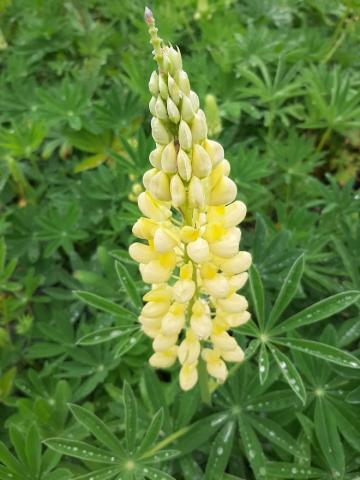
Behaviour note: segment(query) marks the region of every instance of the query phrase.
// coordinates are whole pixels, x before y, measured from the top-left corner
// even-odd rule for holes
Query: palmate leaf
[[[72,413],[77,420],[91,433],[98,439],[98,441],[111,450],[118,456],[124,456],[125,458],[125,453],[120,442],[103,421],[102,421],[94,414],[88,410],[84,408],[77,405],[71,404],[69,407]]]
[[[240,438],[247,458],[250,464],[256,478],[258,479],[263,478],[266,473],[266,458],[263,451],[260,443],[252,427],[248,421],[243,415],[239,415],[238,417]]]
[[[110,341],[129,334],[138,329],[138,326],[131,324],[127,325],[123,325],[120,327],[111,327],[100,329],[85,335],[75,342],[79,345],[97,345],[101,343]]]
[[[360,361],[354,356],[335,347],[310,340],[295,338],[283,338],[277,337],[275,342],[279,344],[287,346],[291,349],[295,349],[303,352],[323,359],[342,366],[353,368],[360,368]]]
[[[258,357],[258,361],[259,377],[260,383],[262,386],[265,382],[268,376],[269,370],[269,359],[267,349],[264,344],[262,344],[260,349],[260,353]]]
[[[249,271],[250,289],[256,315],[260,328],[264,328],[265,316],[265,308],[264,289],[260,274],[258,270],[253,263]]]
[[[273,307],[270,313],[268,325],[271,326],[275,323],[291,301],[296,293],[303,273],[304,267],[304,255],[300,255],[294,263],[284,281],[281,289]]]
[[[343,310],[357,301],[360,297],[360,292],[356,291],[347,291],[331,296],[312,305],[297,313],[283,322],[273,330],[273,332],[280,333],[287,332],[294,329],[323,320]]]
[[[299,397],[304,405],[306,401],[306,391],[301,377],[297,370],[289,358],[279,350],[272,346],[271,345],[270,349],[285,379],[291,388],[295,393]]]
[[[74,477],[74,480],[106,480],[113,479],[117,474],[121,472],[121,468],[119,467],[105,467],[107,468],[102,468],[86,474]]]
[[[137,450],[137,454],[140,455],[145,452],[151,447],[152,447],[159,435],[163,422],[164,412],[162,407],[155,415],[152,420]]]
[[[129,384],[126,381],[124,384],[123,392],[125,412],[125,436],[127,445],[127,449],[131,452],[134,450],[136,441],[137,429],[137,405],[135,397],[133,392]]]
[[[305,467],[297,464],[293,464],[282,462],[268,462],[266,466],[266,474],[271,478],[283,478],[287,480],[291,479],[293,480],[297,479],[301,480],[309,478],[315,478],[317,479],[323,477],[325,472],[319,469],[311,467]]]
[[[315,431],[319,444],[321,450],[331,470],[336,477],[342,477],[345,470],[345,456],[343,447],[338,430],[337,424],[333,414],[329,408],[328,403],[319,396],[316,400],[314,417],[315,423]]]
[[[109,300],[105,298],[90,292],[82,291],[73,291],[74,295],[78,298],[91,306],[116,316],[118,317],[122,317],[122,319],[127,321],[131,318],[137,318],[136,314],[135,314],[124,307]]]
[[[46,445],[51,449],[61,454],[66,455],[87,461],[106,464],[112,464],[116,461],[115,457],[105,450],[98,448],[86,443],[75,440],[62,438],[50,438],[45,441]]]
[[[232,449],[236,423],[233,421],[228,421],[222,428],[213,441],[209,457],[207,462],[204,480],[216,480],[222,477],[227,465],[230,454]]]
[[[128,271],[126,267],[120,262],[116,261],[115,263],[116,269],[117,274],[121,284],[125,291],[127,295],[135,307],[138,308],[142,306],[142,301],[137,288]]]

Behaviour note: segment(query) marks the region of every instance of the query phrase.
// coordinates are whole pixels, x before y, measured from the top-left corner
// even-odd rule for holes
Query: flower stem
[[[209,377],[204,360],[200,358],[198,369],[199,373],[199,382],[201,397],[202,402],[210,406],[211,406],[211,394],[209,386]]]

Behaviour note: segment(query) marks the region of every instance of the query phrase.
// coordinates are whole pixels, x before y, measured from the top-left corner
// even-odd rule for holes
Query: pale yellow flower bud
[[[161,158],[164,148],[163,146],[159,146],[151,152],[149,156],[150,164],[151,162],[152,166],[158,169],[161,169]]]
[[[195,334],[201,340],[207,339],[210,335],[212,331],[212,324],[210,316],[208,313],[201,314],[197,314],[193,313],[190,320],[191,329]]]
[[[195,364],[191,364],[185,363],[182,367],[180,371],[179,378],[180,385],[182,389],[182,390],[187,391],[192,389],[196,384],[198,380],[198,376],[197,365]]]
[[[156,302],[170,302],[171,299],[172,301],[172,288],[166,284],[164,285],[154,287],[143,296],[143,300],[147,302],[151,301]]]
[[[168,87],[170,95],[175,104],[178,105],[180,101],[181,92],[177,84],[170,74],[168,77]]]
[[[193,265],[191,261],[189,261],[189,262],[181,266],[179,274],[181,280],[189,280],[193,278],[193,273],[194,269]]]
[[[193,176],[190,181],[188,195],[189,205],[195,208],[203,209],[205,206],[205,194],[203,186],[200,179],[198,178],[199,177]]]
[[[233,275],[244,272],[244,271],[248,270],[251,264],[252,260],[251,254],[249,252],[241,251],[235,256],[225,261],[221,262],[221,268],[223,272],[229,275]]]
[[[153,339],[160,333],[160,328],[154,328],[148,327],[144,325],[142,325],[141,328],[142,331],[149,337]]]
[[[178,246],[179,240],[176,234],[169,229],[160,227],[155,231],[154,238],[154,247],[157,252],[163,253],[172,251],[177,244]],[[140,263],[145,263],[144,261]]]
[[[218,299],[217,301],[217,305],[224,311],[230,313],[239,313],[247,309],[248,307],[248,303],[245,297],[241,295],[234,293],[228,297],[224,299]]]
[[[154,260],[146,264],[140,264],[139,269],[142,276],[143,282],[151,284],[163,283],[168,281],[172,273],[172,268],[162,265],[159,260]]]
[[[209,349],[204,349],[202,352],[202,356],[206,363],[207,370],[210,375],[216,379],[219,383],[223,383],[226,379],[228,374],[226,365],[222,359],[221,361],[220,352]]]
[[[151,179],[148,188],[149,190],[155,198],[161,201],[171,201],[170,188],[170,183],[168,175],[162,171],[158,171]]]
[[[165,369],[170,367],[175,363],[177,356],[177,346],[173,346],[167,350],[161,351],[156,352],[150,357],[149,362],[152,367],[157,368]]]
[[[182,181],[179,175],[175,174],[171,179],[170,184],[170,189],[172,205],[175,207],[179,207],[183,205],[185,203],[186,199],[186,191]]]
[[[231,292],[235,292],[240,289],[244,286],[248,279],[248,274],[246,272],[235,275],[233,275],[229,280],[229,285]]]
[[[210,157],[213,167],[215,167],[221,162],[224,160],[224,150],[221,144],[217,142],[212,140],[207,139],[203,142],[203,146],[207,152]]]
[[[177,166],[179,174],[183,180],[188,181],[190,180],[192,172],[191,163],[191,161],[187,154],[180,148],[178,153],[177,160]]]
[[[156,116],[156,112],[155,107],[157,99],[157,97],[152,97],[150,100],[149,105],[149,109],[150,113],[154,116]]]
[[[145,218],[141,217],[143,218],[138,219],[134,225],[132,229],[132,232],[135,236],[139,238],[148,240],[152,238],[157,227],[157,223],[152,220]]]
[[[238,252],[239,245],[241,234],[240,229],[233,227],[218,241],[210,243],[210,249],[213,254],[220,257],[227,258],[235,256]]]
[[[157,221],[162,221],[166,219],[171,216],[171,210],[158,202],[151,194],[150,192],[142,192],[138,197],[138,205],[141,212],[147,217]]]
[[[246,215],[246,210],[247,212],[246,205],[240,201],[236,201],[225,207],[224,224],[226,228],[230,228],[235,226],[241,223],[244,219]]]
[[[176,301],[180,303],[187,303],[194,296],[196,287],[194,281],[192,280],[178,280],[173,286],[173,294]]]
[[[162,154],[161,161],[161,167],[164,171],[166,173],[176,173],[177,169],[177,155],[175,147],[174,142],[170,142],[164,149]]]
[[[226,331],[222,331],[222,332],[213,333],[211,336],[211,341],[216,349],[217,349],[222,352],[223,351],[233,350],[237,348],[237,343],[234,337],[230,336]]]
[[[209,245],[207,241],[200,237],[196,240],[187,244],[187,252],[190,259],[197,263],[202,263],[208,261],[210,252],[209,249]]]
[[[250,313],[248,311],[244,311],[239,313],[233,314],[230,315],[226,313],[226,320],[230,327],[234,328],[242,325],[248,322],[251,317]]]
[[[151,122],[152,134],[153,138],[155,142],[161,145],[166,145],[171,142],[172,138],[172,136],[162,122],[162,121],[157,118],[152,118]]]
[[[209,156],[203,147],[199,144],[195,144],[192,151],[192,166],[193,172],[197,177],[202,178],[206,177],[210,174],[212,166],[211,161]]]
[[[168,116],[173,123],[178,123],[180,119],[180,113],[174,101],[169,97],[167,99],[167,110]]]
[[[181,70],[177,71],[175,75],[175,79],[180,89],[185,95],[189,95],[190,93],[190,84],[187,73],[185,71]]]
[[[200,354],[201,347],[198,339],[195,333],[191,329],[187,329],[185,339],[181,343],[178,350],[178,357],[181,364],[188,363],[196,363]]]
[[[139,263],[148,263],[153,260],[156,259],[156,253],[154,249],[147,245],[137,242],[136,242],[129,246],[129,253],[132,259]]]
[[[144,317],[159,317],[166,314],[168,311],[170,307],[170,301],[148,301],[143,307],[141,312]]]
[[[237,188],[235,183],[228,177],[223,176],[214,188],[210,193],[209,204],[213,206],[218,205],[224,204],[228,204],[234,201],[236,197],[237,193]]]
[[[230,350],[222,350],[221,353],[221,357],[227,362],[232,362],[239,363],[243,361],[245,357],[245,355],[243,351],[240,347],[241,346],[236,345],[234,349]]]
[[[175,345],[177,341],[178,337],[178,335],[164,335],[163,333],[159,333],[155,338],[152,345],[155,352],[165,351],[169,349]]]
[[[181,240],[185,243],[187,243],[195,241],[199,236],[199,232],[196,228],[189,226],[183,226],[180,233]]]
[[[181,120],[179,126],[179,141],[181,148],[187,151],[190,151],[192,146],[192,136],[190,128],[188,124],[183,120]]]
[[[156,115],[159,119],[167,121],[166,120],[168,119],[167,110],[166,106],[163,99],[159,96],[158,95],[155,105],[155,111]]]
[[[207,135],[207,127],[206,118],[204,113],[200,108],[197,113],[196,113],[192,122],[191,129],[192,139],[194,143],[198,143],[201,142],[206,139]]]
[[[223,298],[227,296],[229,292],[229,282],[224,276],[220,274],[216,274],[213,278],[209,279],[203,279],[203,287],[206,292],[211,296],[215,298]]]
[[[166,335],[178,335],[184,326],[185,322],[185,304],[174,303],[171,307],[169,311],[162,319],[161,324],[161,328],[162,332]]]
[[[161,96],[165,101],[168,96],[168,92],[167,83],[164,78],[164,75],[160,74],[159,77],[159,91]]]
[[[153,71],[150,77],[149,84],[148,83],[150,93],[154,96],[157,96],[159,92],[159,79],[158,75],[156,71]]]
[[[196,113],[198,111],[200,104],[198,96],[195,92],[191,90],[189,96],[190,99],[192,104],[193,110]]]
[[[167,51],[172,67],[172,71],[176,72],[177,71],[182,69],[182,61],[181,54],[178,48],[176,51],[173,47],[169,47]]]
[[[161,324],[163,316],[155,317],[147,317],[143,315],[140,315],[139,320],[142,325],[147,328],[158,331],[158,333],[160,332]]]
[[[185,95],[185,96],[182,97],[181,114],[182,119],[186,122],[190,122],[194,117],[195,114],[192,103],[190,99],[190,98]]]
[[[147,189],[149,189],[150,184],[151,180],[159,171],[158,169],[154,168],[145,172],[142,179],[144,187]]]

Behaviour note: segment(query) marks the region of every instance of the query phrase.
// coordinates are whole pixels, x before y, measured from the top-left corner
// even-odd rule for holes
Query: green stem
[[[188,432],[192,426],[193,425],[188,425],[173,433],[157,444],[149,451],[144,454],[141,458],[143,459],[151,457],[154,454],[168,445],[174,442],[174,441]]]
[[[211,392],[209,386],[209,377],[204,360],[200,359],[198,368],[199,376],[199,382],[201,397],[202,402],[210,406],[211,406]]]
[[[324,132],[322,136],[316,149],[317,152],[321,152],[325,144],[329,138],[332,130],[331,127],[328,127]]]

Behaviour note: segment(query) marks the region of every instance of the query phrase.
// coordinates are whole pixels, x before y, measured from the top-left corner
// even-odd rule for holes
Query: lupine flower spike
[[[140,318],[143,332],[153,339],[154,352],[149,361],[154,368],[169,368],[178,360],[181,366],[179,378],[182,390],[189,390],[198,382],[198,363],[204,362],[209,375],[219,382],[224,382],[228,372],[226,362],[242,362],[245,355],[229,331],[233,327],[239,326],[250,320],[245,297],[237,293],[247,281],[251,257],[248,252],[238,250],[241,234],[237,225],[243,221],[246,213],[245,203],[236,200],[237,190],[235,183],[229,178],[230,166],[219,143],[207,138],[207,122],[196,93],[192,91],[188,77],[182,66],[180,50],[164,44],[158,36],[152,11],[146,8],[145,13],[158,70],[153,72],[149,81],[152,136],[156,145],[149,158],[152,168],[145,173],[143,179],[145,190],[138,196],[138,206],[143,215],[133,226],[133,234],[142,241],[131,244],[129,251],[131,257],[138,262],[143,281],[151,285],[150,291],[143,297],[145,302]]]

